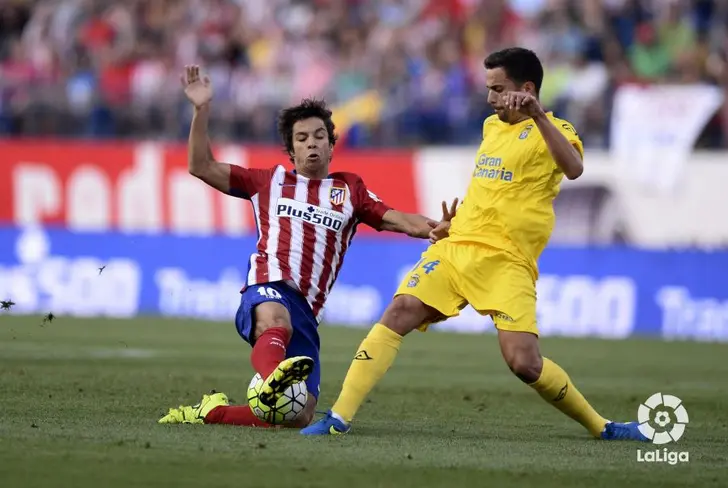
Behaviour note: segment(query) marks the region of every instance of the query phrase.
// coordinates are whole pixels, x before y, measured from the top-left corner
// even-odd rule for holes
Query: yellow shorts
[[[536,299],[535,282],[528,267],[506,252],[475,244],[455,243],[443,240],[429,247],[415,267],[408,273],[396,291],[395,296],[403,294],[411,295],[439,311],[445,318],[457,316],[468,303],[482,315],[490,315],[499,330],[528,332],[538,335],[536,319]],[[429,324],[423,324],[419,330],[426,330]]]

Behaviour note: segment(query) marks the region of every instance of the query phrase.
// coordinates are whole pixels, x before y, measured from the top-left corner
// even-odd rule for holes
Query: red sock
[[[284,327],[273,327],[264,331],[258,339],[257,339],[251,355],[251,362],[255,371],[261,375],[263,379],[266,379],[286,357],[286,349],[290,339],[290,334],[288,329]]]
[[[204,419],[205,423],[210,424],[221,424],[260,427],[274,427],[257,418],[248,405],[239,406],[235,406],[219,406],[210,411]]]

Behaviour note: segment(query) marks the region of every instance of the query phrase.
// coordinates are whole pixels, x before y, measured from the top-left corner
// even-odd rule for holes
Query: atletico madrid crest
[[[331,187],[330,192],[330,202],[334,205],[342,205],[346,199],[346,188]]]

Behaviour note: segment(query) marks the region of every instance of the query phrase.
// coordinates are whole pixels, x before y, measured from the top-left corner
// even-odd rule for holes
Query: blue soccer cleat
[[[606,440],[631,440],[643,442],[647,442],[651,441],[638,429],[639,424],[636,422],[621,423],[615,422],[610,422],[606,424],[604,429],[601,434],[601,439]]]
[[[329,410],[324,417],[313,424],[301,430],[300,433],[304,435],[340,435],[345,434],[352,428],[344,422],[333,416],[331,410]]]

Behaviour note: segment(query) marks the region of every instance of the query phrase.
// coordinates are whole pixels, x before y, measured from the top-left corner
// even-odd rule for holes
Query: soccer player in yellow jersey
[[[560,366],[540,353],[537,328],[535,283],[538,276],[537,260],[549,240],[555,220],[552,202],[557,195],[562,178],[576,179],[583,173],[583,146],[571,124],[542,109],[538,97],[543,77],[542,65],[535,53],[521,48],[510,48],[491,54],[485,61],[489,103],[496,112],[483,123],[483,139],[477,154],[470,184],[463,202],[452,221],[442,223],[430,233],[432,244],[401,284],[379,323],[374,326],[357,351],[344,382],[340,396],[326,417],[301,431],[308,435],[345,434],[366,396],[392,365],[404,335],[416,329],[425,330],[429,325],[457,315],[468,303],[481,314],[491,316],[497,329],[502,354],[512,372],[536,391],[545,400],[582,425],[595,437],[610,440],[623,439],[646,440],[634,422],[618,423],[607,420],[594,410]]]

